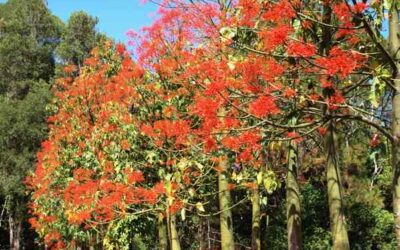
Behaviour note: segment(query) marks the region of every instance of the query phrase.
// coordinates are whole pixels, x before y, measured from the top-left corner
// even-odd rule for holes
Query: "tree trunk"
[[[260,210],[260,195],[259,190],[257,184],[257,188],[253,189],[252,192],[251,203],[252,201],[252,250],[261,250],[261,242],[260,221],[261,217]]]
[[[346,221],[343,209],[342,187],[340,177],[340,172],[335,145],[337,141],[336,138],[333,121],[330,121],[326,142],[325,149],[327,157],[326,167],[328,200],[330,219],[330,224],[334,250],[346,250],[350,249],[347,231],[346,228]],[[319,49],[320,53],[327,56],[332,44],[332,27],[328,25],[324,25],[322,29],[322,40]],[[332,10],[331,5],[328,4],[323,6],[323,14],[322,21],[326,24],[330,24],[332,20]],[[326,107],[324,107],[324,113],[326,114]]]
[[[205,220],[203,218],[199,218],[198,231],[197,235],[199,246],[199,250],[206,250],[207,248],[206,233],[206,229]]]
[[[269,218],[270,218],[268,213],[266,213],[265,216],[265,232],[262,234],[263,236],[262,240],[263,238],[262,250],[266,250],[270,249],[269,247],[268,236],[269,222]]]
[[[340,177],[340,172],[337,159],[336,146],[336,137],[333,126],[332,122],[329,124],[329,128],[326,142],[327,156],[327,188],[330,218],[331,230],[334,250],[348,250],[350,249],[347,231],[346,228],[346,221],[343,209],[343,205],[342,188]]]
[[[170,250],[179,250],[181,249],[179,240],[179,236],[176,227],[176,216],[175,214],[171,214],[170,209],[170,207],[173,203],[173,197],[172,199],[170,188],[167,188],[167,203],[168,205],[166,210],[167,224],[168,239],[169,243]]]
[[[289,144],[288,154],[287,158],[288,162],[287,163],[286,190],[286,204],[287,216],[288,250],[298,250],[302,249],[302,232],[301,209],[300,193],[297,180],[298,158],[298,147],[296,143],[292,140]],[[295,125],[295,120],[292,120],[291,124]]]
[[[168,229],[169,227],[170,241],[170,249],[173,250],[181,250],[178,233],[176,229],[176,215],[170,215],[169,218],[169,223]]]
[[[220,164],[221,172],[218,177],[219,200],[220,218],[221,244],[221,250],[234,250],[234,243],[233,230],[231,208],[230,210],[231,200],[230,192],[228,189],[228,181],[227,177],[228,163],[226,158],[222,159],[221,157]]]
[[[397,241],[397,249],[400,249],[400,74],[397,74],[397,79],[393,82],[396,82],[395,86],[397,90],[396,91],[397,93],[393,97],[392,124],[392,128],[394,141],[392,144],[392,157],[393,179],[393,210],[395,218],[395,229]]]
[[[21,216],[14,215],[10,210],[9,217],[9,225],[10,245],[10,250],[17,250],[21,249],[21,242],[22,222],[22,218],[19,217]]]
[[[398,51],[400,47],[400,36],[399,11],[396,5],[394,0],[389,15],[389,48],[392,55],[396,63],[396,68],[393,73],[393,85],[395,89],[392,101],[392,133],[394,140],[392,144],[392,157],[393,179],[393,208],[395,219],[395,229],[397,241],[397,249],[400,249],[400,75],[399,71],[400,67],[400,56]]]
[[[166,227],[164,215],[160,213],[158,217],[157,226],[158,230],[159,248],[161,250],[167,250],[168,248],[168,244],[167,229]]]

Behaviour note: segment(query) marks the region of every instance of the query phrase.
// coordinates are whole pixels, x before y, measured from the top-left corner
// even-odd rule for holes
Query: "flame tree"
[[[364,87],[370,87],[372,77],[385,78],[369,66],[379,59],[367,57],[368,53],[378,51],[388,58],[392,68],[394,60],[376,39],[376,34],[366,17],[371,17],[381,5],[369,7],[365,2],[318,1],[262,1],[244,0],[232,2],[183,1],[167,0],[160,3],[159,18],[138,37],[132,36],[132,43],[136,48],[136,62],[132,61],[121,46],[114,48],[109,45],[88,60],[79,77],[72,82],[65,78],[57,91],[57,114],[50,119],[50,139],[43,143],[36,172],[29,180],[33,193],[32,208],[37,219],[31,222],[44,235],[49,244],[55,239],[62,248],[62,242],[74,239],[83,232],[103,232],[103,245],[107,244],[108,234],[114,224],[124,220],[126,216],[148,212],[159,218],[159,232],[161,248],[181,249],[176,213],[181,211],[181,222],[187,217],[211,217],[219,214],[220,242],[221,249],[235,249],[234,222],[231,215],[234,208],[249,198],[252,202],[252,249],[260,249],[260,202],[279,186],[278,172],[284,167],[287,208],[287,236],[289,249],[301,249],[303,245],[300,196],[297,172],[301,165],[299,150],[313,150],[325,158],[325,186],[327,191],[333,249],[350,249],[344,212],[344,197],[339,139],[348,125],[355,121],[371,127],[394,141],[393,152],[396,153],[396,138],[373,119],[382,106]],[[391,14],[391,54],[395,53],[396,14]],[[210,196],[218,195],[218,209],[210,215],[205,211],[216,209],[209,202]],[[286,141],[286,158],[272,149]],[[243,190],[248,192],[234,205],[232,195],[240,194]],[[364,104],[365,99],[374,102],[375,110]],[[394,199],[397,188],[394,180]]]

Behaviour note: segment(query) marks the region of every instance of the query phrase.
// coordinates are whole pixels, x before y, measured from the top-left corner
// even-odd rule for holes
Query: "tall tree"
[[[299,250],[303,248],[302,245],[303,244],[302,237],[302,226],[300,193],[299,186],[297,181],[299,161],[298,156],[298,146],[295,141],[291,141],[288,143],[287,160],[287,166],[286,189],[286,200],[287,204],[286,206],[287,212],[286,210],[287,215],[288,247],[289,250]],[[296,125],[296,118],[294,117],[290,121],[291,125]]]
[[[30,84],[35,81],[40,80],[48,81],[54,73],[54,62],[53,53],[61,34],[62,22],[56,17],[51,15],[45,4],[40,0],[31,0],[27,1],[15,0],[10,0],[9,2],[0,5],[0,94],[4,94],[22,97],[28,93]]]
[[[26,219],[26,204],[27,198],[25,194],[24,179],[28,171],[32,169],[33,164],[35,161],[35,152],[39,147],[41,141],[46,137],[46,113],[45,108],[50,98],[48,86],[42,83],[31,87],[31,90],[23,100],[13,100],[6,97],[0,97],[0,174],[1,176],[0,181],[1,185],[0,192],[5,196],[7,201],[6,206],[9,224],[10,242],[10,249],[19,249],[23,247],[22,236],[22,225]],[[25,242],[29,241],[25,238]]]
[[[232,205],[231,198],[230,190],[228,188],[228,160],[222,156],[219,162],[221,170],[218,176],[219,203],[219,208],[221,212],[220,215],[221,244],[221,250],[234,250],[235,246],[233,233],[233,229],[232,212],[230,206]]]
[[[1,129],[0,136],[0,177],[0,191],[6,202],[5,204],[8,216],[8,224],[10,240],[10,249],[21,249],[28,242],[27,235],[23,235],[23,224],[26,217],[26,203],[27,199],[23,182],[28,171],[32,169],[35,159],[35,154],[46,134],[46,128],[45,124],[46,116],[45,107],[49,100],[49,81],[53,77],[55,61],[53,57],[53,53],[60,37],[62,23],[58,18],[52,15],[43,1],[39,0],[11,0],[6,3],[0,5],[0,125]]]
[[[333,243],[333,249],[337,250],[341,250],[350,249],[349,241],[347,231],[345,216],[344,212],[343,197],[343,188],[341,180],[341,176],[338,157],[337,148],[338,148],[337,141],[337,136],[334,130],[334,125],[330,124],[328,129],[329,131],[326,140],[327,159],[326,166],[327,185],[328,201],[329,207],[331,228]]]
[[[167,214],[168,236],[161,231],[160,240],[169,236],[171,248],[180,248],[182,230],[177,230],[196,208],[201,216],[211,207],[219,206],[220,227],[222,249],[233,249],[234,208],[241,204],[232,204],[239,196],[244,197],[235,187],[247,187],[253,192],[253,228],[257,229],[260,220],[259,199],[265,204],[269,204],[254,187],[262,183],[269,194],[277,188],[276,178],[285,164],[284,155],[288,155],[287,189],[288,244],[291,249],[301,248],[299,189],[296,174],[297,160],[296,143],[304,139],[304,149],[320,156],[326,153],[326,181],[320,181],[320,185],[327,189],[331,219],[323,224],[331,229],[334,249],[348,249],[349,245],[346,229],[341,182],[342,173],[339,144],[335,136],[349,119],[358,119],[379,128],[375,123],[353,114],[366,113],[367,106],[355,106],[354,101],[365,98],[365,91],[359,91],[365,84],[354,83],[354,74],[363,75],[365,59],[360,42],[354,36],[364,37],[352,21],[366,9],[364,4],[350,6],[340,1],[308,1],[304,4],[300,1],[286,1],[265,2],[243,0],[228,6],[201,1],[169,0],[167,8],[160,9],[161,18],[146,30],[151,34],[142,40],[138,61],[142,68],[151,69],[143,75],[135,73],[136,66],[120,47],[108,47],[103,53],[110,56],[109,50],[123,56],[118,63],[105,62],[104,58],[92,58],[85,63],[91,67],[82,68],[82,75],[70,83],[66,79],[58,100],[59,109],[50,142],[44,144],[45,163],[39,165],[33,180],[35,212],[38,229],[48,238],[63,242],[83,233],[82,226],[93,227],[93,221],[121,223],[127,213],[140,213],[143,203],[151,210],[165,210],[165,195],[155,195],[154,182],[160,180],[167,191]],[[266,164],[259,154],[271,140],[271,147],[278,141],[290,141],[288,152],[268,152],[271,166],[255,180],[256,169]],[[212,156],[209,162],[217,163],[219,191],[206,193],[204,188],[192,184],[207,180],[208,191],[215,188],[216,178],[196,162],[201,153]],[[297,115],[296,125],[287,124],[294,105]],[[314,136],[326,136],[325,153],[321,146]],[[146,197],[138,198],[137,190],[154,198],[151,202],[142,202]],[[50,206],[55,201],[65,204],[68,209],[55,209]],[[259,248],[258,231],[253,229],[254,249]],[[147,178],[136,172],[131,184],[132,166]],[[178,210],[183,220],[175,224]],[[104,210],[103,203],[115,209]],[[106,210],[109,222],[102,220]],[[133,136],[123,129],[128,126]],[[222,152],[226,153],[223,158],[216,158]],[[106,90],[111,90],[116,93],[110,96]],[[322,179],[325,168],[318,175]],[[103,167],[105,160],[112,163]],[[209,199],[217,194],[220,199]],[[123,197],[136,198],[125,201]],[[49,200],[48,193],[54,194]]]
[[[399,16],[400,12],[400,3],[392,0],[389,10],[389,48],[394,64],[392,79],[394,90],[392,101],[392,137],[393,135],[392,151],[393,184],[393,207],[395,219],[395,226],[398,250],[400,247],[400,52],[399,54],[400,46],[400,20]]]
[[[57,53],[62,60],[67,64],[72,64],[81,67],[85,58],[89,56],[90,51],[94,48],[98,40],[102,36],[97,33],[96,28],[97,23],[98,25],[98,18],[90,16],[90,15],[82,11],[78,11],[71,14],[71,15],[63,32],[62,39],[57,49]]]

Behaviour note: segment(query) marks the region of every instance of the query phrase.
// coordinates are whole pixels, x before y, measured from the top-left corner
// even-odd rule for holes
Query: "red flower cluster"
[[[277,114],[281,111],[279,109],[276,105],[275,102],[275,98],[269,95],[265,96],[262,96],[258,98],[249,105],[249,112],[254,115],[260,118],[264,118],[268,115]]]
[[[297,42],[295,40],[294,42],[290,42],[288,45],[288,49],[287,51],[288,55],[295,56],[307,57],[311,57],[315,55],[316,51],[316,49],[314,45],[313,44]]]
[[[345,51],[339,47],[335,47],[331,49],[328,57],[320,57],[315,60],[317,64],[323,67],[326,71],[328,75],[332,76],[337,75],[343,78],[347,76],[352,72],[360,66],[364,59],[361,55],[357,55],[351,52]]]

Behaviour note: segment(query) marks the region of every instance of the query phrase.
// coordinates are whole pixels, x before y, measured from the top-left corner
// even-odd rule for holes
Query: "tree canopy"
[[[50,115],[47,119],[48,135],[36,155],[37,165],[24,180],[31,194],[29,222],[47,249],[223,249],[291,249],[397,249],[400,245],[400,112],[400,58],[398,52],[400,48],[399,5],[393,1],[315,1],[289,0],[267,1],[242,0],[236,1],[200,1],[166,0],[161,2],[157,17],[151,25],[130,36],[131,48],[98,38],[94,30],[97,20],[81,12],[71,16],[57,52],[65,65],[51,89],[53,97],[47,107]],[[34,88],[23,100],[39,106],[38,100],[30,96]],[[385,21],[389,23],[389,38],[382,34]],[[16,120],[4,122],[5,129]],[[4,109],[5,117],[13,110]]]
[[[28,172],[32,170],[37,161],[36,154],[43,140],[47,137],[48,129],[46,123],[49,112],[47,106],[52,98],[51,89],[56,70],[56,66],[61,67],[65,66],[65,62],[60,62],[56,54],[56,48],[59,48],[65,34],[63,22],[49,11],[44,1],[40,0],[12,0],[0,5],[0,143],[0,199],[2,206],[1,228],[8,227],[9,245],[10,249],[19,249],[23,247],[33,247],[34,235],[26,224],[27,216],[27,193],[24,181]],[[86,49],[90,50],[96,45],[91,41],[87,41]],[[96,35],[95,27],[91,26],[86,32]],[[81,12],[73,15],[77,16],[84,15],[88,18],[96,19]],[[7,222],[3,223],[3,215],[8,217]],[[64,46],[64,49],[68,49],[74,45]],[[3,246],[3,236],[0,246]]]
[[[73,13],[69,18],[62,36],[62,39],[57,49],[57,53],[63,61],[68,64],[73,64],[79,66],[83,64],[84,59],[88,56],[90,52],[95,46],[99,35],[95,29],[98,22],[98,19],[82,11],[78,11]]]

